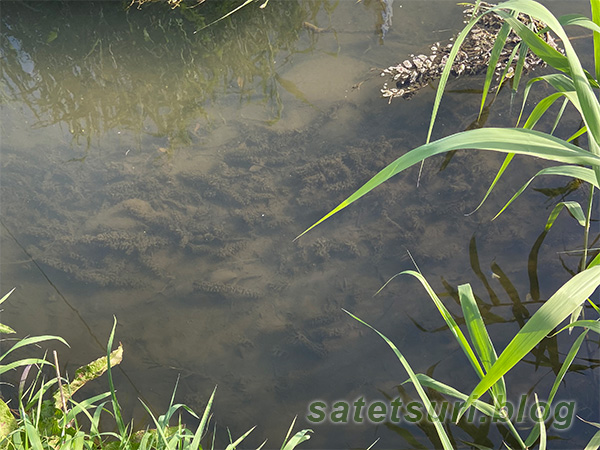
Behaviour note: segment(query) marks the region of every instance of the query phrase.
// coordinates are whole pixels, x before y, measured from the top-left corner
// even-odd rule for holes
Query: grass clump
[[[166,412],[157,418],[146,404],[142,403],[152,420],[154,427],[136,431],[132,423],[125,423],[117,397],[111,369],[122,362],[123,348],[121,344],[112,350],[116,325],[116,318],[107,343],[107,355],[78,368],[72,381],[65,380],[58,372],[58,359],[54,351],[56,376],[47,381],[39,368],[43,365],[52,365],[44,358],[27,358],[5,365],[0,365],[0,374],[17,367],[25,367],[19,383],[16,410],[12,410],[5,401],[0,400],[0,449],[31,450],[195,450],[206,448],[215,448],[215,427],[210,432],[209,425],[212,415],[211,410],[216,391],[215,387],[201,416],[185,405],[175,403],[176,385]],[[108,376],[109,391],[77,402],[72,396],[87,383],[96,379],[106,372]],[[294,418],[280,450],[292,450],[301,443],[309,439],[311,430],[302,430],[292,435],[295,422]],[[10,350],[0,357],[0,362],[15,349],[28,345],[54,339],[68,345],[62,338],[53,335],[20,339]],[[194,430],[181,422],[183,410],[200,422]],[[235,440],[231,439],[226,449],[233,450],[253,431],[254,427]],[[32,383],[26,388],[28,375],[33,367],[38,369]],[[7,325],[0,325],[0,331],[4,333],[15,333]],[[106,430],[107,417],[114,425],[112,430]],[[14,289],[1,299],[0,304],[10,296]]]

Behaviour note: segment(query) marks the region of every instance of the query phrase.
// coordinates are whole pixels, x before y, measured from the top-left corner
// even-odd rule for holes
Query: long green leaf
[[[491,193],[501,177],[504,173],[515,155],[514,153],[510,153],[505,156],[505,158],[503,162],[495,177],[480,203],[478,205],[474,210],[469,213],[465,214],[466,216],[470,216],[480,209]]]
[[[600,265],[579,273],[568,281],[547,301],[543,304],[511,341],[487,374],[478,384],[470,395],[464,409],[466,410],[474,400],[479,398],[484,393],[516,364],[526,356],[536,345],[567,317],[594,292],[600,283]]]
[[[566,57],[561,55],[553,49],[519,21],[508,15],[498,10],[498,14],[505,18],[522,39],[526,42],[535,53],[556,69],[567,72],[573,79],[579,100],[582,107],[584,121],[596,143],[600,143],[600,105],[588,78],[566,33],[556,18],[542,5],[531,0],[510,0],[500,5],[504,8],[516,10],[534,17],[547,24],[550,29],[561,39],[565,50]],[[565,58],[568,66],[565,71],[564,60]]]
[[[305,429],[298,432],[286,442],[282,450],[292,450],[296,448],[300,444],[305,441],[310,439],[310,433],[313,431],[309,429]]]
[[[495,76],[496,66],[506,41],[506,39],[511,30],[509,23],[503,23],[501,28],[496,37],[490,56],[483,89],[479,115],[481,117],[487,96],[492,82]]]
[[[405,358],[395,345],[387,337],[370,325],[351,313],[343,309],[344,313],[345,312],[356,320],[370,328],[374,331],[388,344],[404,367],[408,374],[410,379],[415,387],[419,396],[429,415],[432,419],[433,423],[444,449],[449,450],[453,448],[449,438],[427,395],[424,390],[414,372]]]
[[[430,142],[435,122],[443,94],[451,72],[452,66],[460,49],[460,47],[474,26],[485,13],[473,18],[469,21],[456,38],[449,54],[438,84],[430,121],[430,124],[427,136],[426,143]],[[480,0],[477,0],[476,10]]]
[[[559,387],[580,348],[583,341],[589,330],[585,330],[577,339],[571,348],[556,377],[546,402],[550,406]],[[529,449],[537,439],[540,432],[540,428],[539,424],[536,424],[525,441],[525,444]],[[549,408],[546,408],[546,415],[544,418],[545,421],[549,413]]]
[[[547,231],[551,228],[554,222],[563,208],[566,207],[571,214],[579,223],[584,228],[586,221],[585,216],[581,207],[578,202],[570,201],[566,202],[559,202],[553,209],[548,219],[545,229]]]
[[[470,284],[465,284],[458,287],[458,291],[460,302],[464,317],[475,351],[479,357],[486,372],[489,371],[497,359],[497,355],[484,323],[471,288]],[[506,386],[502,377],[491,389],[495,404],[499,405],[503,405],[506,400]]]
[[[209,418],[217,387],[215,387],[213,391],[206,406],[201,420],[195,433],[191,446],[192,449],[196,449],[200,447],[200,442],[204,434]]]
[[[540,437],[539,450],[546,450],[547,440],[547,436],[546,429],[542,412],[540,407],[538,397],[535,393],[535,401],[537,414],[538,418],[537,427],[540,431]]]
[[[597,320],[578,320],[567,325],[559,330],[555,335],[567,329],[570,329],[576,327],[581,327],[586,328],[600,334],[600,322]]]
[[[11,294],[15,291],[16,287],[12,289],[0,299],[0,304],[1,304],[6,300],[8,299]]]
[[[233,450],[257,427],[255,426],[254,426],[241,436],[234,442],[230,443],[226,448],[226,450]]]
[[[422,274],[417,272],[408,270],[400,273],[399,275],[406,274],[413,276],[419,280],[427,292],[437,308],[457,342],[465,354],[468,360],[479,377],[482,378],[485,373],[468,341],[458,325],[450,313],[439,298],[431,286]]]
[[[597,450],[600,446],[600,431],[599,429],[590,440],[584,449],[585,450]],[[584,422],[594,426],[597,428],[600,428],[600,424],[598,423],[588,421],[581,419]]]
[[[511,431],[513,435],[523,449],[526,447],[514,425],[506,414],[504,414],[497,408],[489,404],[476,399],[473,403],[474,407],[484,414],[496,420],[501,420]],[[438,381],[424,374],[416,374],[417,377],[423,386],[431,388],[444,395],[447,395],[458,399],[464,402],[468,399],[468,396],[452,387]],[[455,417],[456,411],[453,410],[453,420]]]
[[[121,407],[120,406],[117,398],[112,375],[111,353],[115,333],[117,324],[117,320],[114,316],[113,324],[107,345],[107,373],[114,415],[118,427],[119,433],[123,437],[127,434],[126,426],[122,417]]]
[[[0,357],[0,362],[8,355],[12,352],[19,348],[30,345],[35,344],[46,341],[53,340],[57,340],[61,342],[69,347],[68,343],[62,338],[57,336],[47,335],[43,335],[41,336],[37,336],[20,339],[19,341]]]
[[[600,34],[598,31],[594,31],[593,35],[594,55],[595,71],[596,79],[600,81]],[[591,0],[590,3],[591,7],[592,19],[596,25],[600,25],[600,1],[596,0]]]
[[[523,128],[532,129],[536,125],[539,120],[547,111],[554,103],[557,100],[562,97],[563,97],[563,93],[559,92],[556,92],[544,98],[538,102],[530,114],[523,127]]]
[[[431,156],[454,150],[465,149],[475,149],[508,153],[522,154],[564,163],[590,165],[600,168],[600,157],[548,134],[532,130],[518,129],[484,128],[461,132],[421,146],[405,154],[383,169],[349,197],[296,238],[297,239],[325,220],[346,207],[379,185],[395,175]]]
[[[460,400],[464,402],[468,399],[468,395],[461,392],[451,386],[434,379],[426,374],[419,373],[415,375],[423,387],[431,388],[440,393]],[[494,406],[480,400],[476,400],[473,404],[475,408],[487,416],[497,419],[504,419],[499,414],[497,410]],[[410,382],[410,379],[403,383]]]
[[[590,169],[584,167],[574,166],[564,166],[556,166],[547,168],[541,170],[523,185],[493,218],[492,220],[494,220],[503,212],[507,209],[509,205],[517,199],[521,194],[531,183],[536,177],[543,175],[559,175],[579,179],[592,184],[598,187],[594,172]]]

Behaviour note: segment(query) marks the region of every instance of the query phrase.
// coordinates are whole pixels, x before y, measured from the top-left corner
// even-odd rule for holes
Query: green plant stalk
[[[588,208],[586,214],[586,219],[584,231],[583,256],[581,263],[581,271],[585,270],[587,261],[589,240],[589,234],[591,218],[594,193],[595,188],[593,184],[590,184],[590,192],[589,197]]]
[[[115,418],[121,438],[124,439],[127,431],[122,417],[121,410],[118,400],[116,396],[116,391],[114,385],[112,376],[111,363],[111,351],[115,332],[117,323],[116,317],[115,317],[112,329],[109,338],[107,346],[107,371],[108,379],[112,402]]]

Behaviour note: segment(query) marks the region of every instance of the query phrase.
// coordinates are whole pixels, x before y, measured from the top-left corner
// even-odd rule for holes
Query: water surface
[[[426,162],[420,186],[416,187],[418,167],[405,172],[299,240],[294,238],[396,157],[424,142],[434,91],[428,87],[412,100],[388,102],[380,97],[381,70],[456,34],[462,24],[461,9],[447,1],[427,3],[437,14],[424,14],[420,2],[393,2],[393,26],[382,39],[380,2],[272,1],[263,11],[252,5],[230,19],[200,32],[200,8],[182,13],[154,6],[126,11],[116,2],[2,3],[2,291],[18,286],[1,318],[20,334],[61,334],[72,346],[60,349],[61,363],[68,372],[101,355],[114,318],[118,318],[117,338],[125,346],[125,359],[115,378],[126,415],[140,424],[147,420],[137,396],[162,413],[179,375],[178,400],[200,411],[217,383],[216,417],[224,444],[226,425],[235,436],[258,424],[247,445],[252,446],[266,438],[276,448],[296,414],[301,427],[313,427],[315,435],[305,448],[367,447],[379,436],[381,447],[414,445],[405,432],[431,447],[426,431],[413,426],[400,429],[391,424],[311,425],[305,419],[308,402],[394,397],[406,376],[390,349],[371,332],[341,312],[344,307],[389,335],[417,371],[428,372],[465,392],[477,382],[419,283],[409,278],[398,278],[376,297],[372,295],[395,273],[414,268],[407,251],[454,312],[461,315],[453,296],[457,285],[470,281],[485,307],[490,329],[501,350],[526,318],[566,280],[579,259],[564,251],[580,247],[581,235],[574,222],[562,217],[539,251],[537,289],[531,281],[530,253],[554,202],[553,191],[530,191],[497,221],[489,222],[506,198],[544,164],[525,159],[506,176],[498,190],[477,214],[465,217],[479,202],[502,160],[501,156],[458,152],[442,172],[443,157]],[[436,137],[467,129],[477,118],[481,78],[454,80],[441,108]],[[553,371],[574,337],[560,336],[508,377],[517,398],[539,380],[535,392],[549,392]],[[597,389],[597,371],[583,369],[564,386],[564,398],[577,398],[583,415],[597,421],[593,395],[580,393]],[[489,110],[487,126],[512,126],[518,109],[505,89]],[[564,434],[578,447],[592,432],[579,424]],[[579,127],[575,116],[566,118],[557,133],[565,138]],[[589,345],[580,365],[595,364],[594,344]],[[540,189],[565,185],[565,180],[546,180]],[[585,191],[572,191],[566,198],[584,202]],[[502,441],[494,429],[488,437],[494,446]],[[90,389],[105,390],[103,379]],[[305,22],[323,29],[316,34]]]

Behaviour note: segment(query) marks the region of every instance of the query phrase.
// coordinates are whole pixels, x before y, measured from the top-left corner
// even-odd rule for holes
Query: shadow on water
[[[2,290],[18,283],[21,302],[5,310],[23,332],[60,334],[79,348],[61,350],[69,370],[97,357],[115,313],[120,323],[117,335],[126,347],[120,382],[123,406],[129,415],[148,419],[136,399],[140,391],[158,412],[167,401],[179,373],[181,401],[200,411],[216,383],[220,386],[214,411],[220,423],[240,434],[257,423],[256,439],[282,436],[294,416],[305,414],[309,400],[355,399],[379,391],[408,395],[398,384],[402,377],[385,347],[340,312],[343,307],[390,331],[390,337],[411,349],[408,357],[424,370],[447,370],[461,382],[463,365],[452,357],[458,349],[436,330],[442,330],[415,285],[392,286],[373,300],[372,295],[401,265],[409,267],[407,247],[431,280],[438,276],[451,299],[468,266],[487,292],[490,302],[477,298],[487,323],[516,328],[566,273],[554,256],[541,252],[545,271],[537,278],[538,254],[546,235],[539,237],[529,255],[529,281],[509,261],[527,260],[526,250],[536,238],[525,226],[546,212],[537,194],[524,194],[516,210],[534,212],[519,219],[493,222],[463,215],[481,198],[500,161],[459,151],[440,165],[425,165],[421,188],[415,188],[416,173],[391,181],[328,224],[294,243],[292,238],[400,154],[421,143],[427,123],[432,93],[391,107],[378,97],[379,87],[372,68],[394,63],[397,55],[415,52],[446,32],[448,18],[462,19],[446,1],[438,4],[448,13],[419,22],[419,5],[395,6],[394,27],[381,34],[390,21],[382,2],[271,1],[263,11],[253,4],[213,27],[195,32],[221,14],[227,2],[212,2],[213,10],[198,8],[173,11],[156,5],[125,11],[120,3],[80,2],[2,3],[2,224]],[[478,124],[462,113],[476,111],[478,96],[462,92],[460,86],[449,93],[450,103],[462,106],[444,110],[444,130],[502,123],[509,100],[501,94]],[[368,446],[373,440],[373,424],[342,428],[324,423],[308,444],[321,448]],[[392,446],[398,434],[419,449],[437,442],[391,424],[378,429]],[[534,366],[555,368],[562,348],[555,339],[534,353]],[[467,435],[486,443],[487,428],[463,428]],[[586,373],[598,363],[591,357],[574,367]],[[574,239],[567,234],[556,248],[573,249]],[[522,164],[525,171],[539,167],[534,162]],[[491,259],[491,275],[480,266]],[[577,198],[578,189],[559,193]],[[523,381],[517,384],[524,393],[531,385]]]

